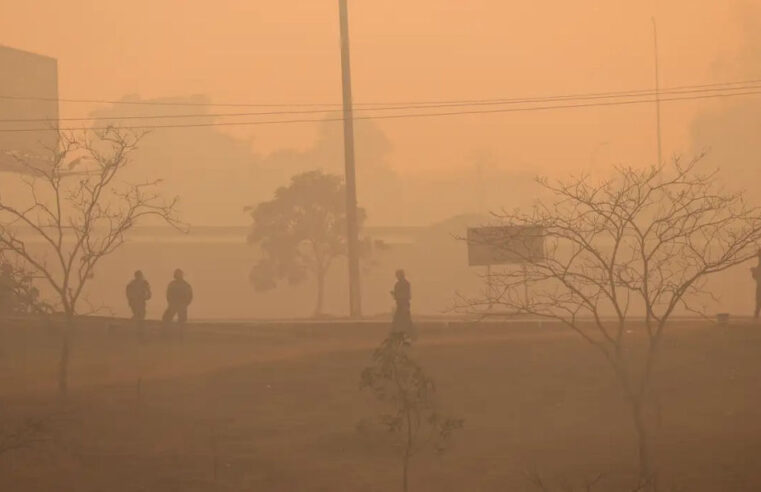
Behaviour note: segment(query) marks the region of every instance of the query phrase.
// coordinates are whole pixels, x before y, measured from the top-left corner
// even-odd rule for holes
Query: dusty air
[[[545,2],[356,0],[215,2],[42,0],[4,2],[0,19],[0,491],[284,491],[749,492],[761,490],[761,208],[756,183],[761,182],[761,3],[750,1]]]

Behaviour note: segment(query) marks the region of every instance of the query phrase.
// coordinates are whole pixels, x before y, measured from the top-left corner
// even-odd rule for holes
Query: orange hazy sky
[[[663,87],[760,78],[761,73],[747,73],[735,60],[743,48],[747,16],[759,14],[758,1],[676,0],[540,0],[530,1],[478,0],[349,0],[355,102],[513,97],[652,88],[653,82],[653,47],[651,17],[657,17],[660,42],[661,79]],[[337,0],[232,1],[134,0],[127,2],[84,0],[4,0],[0,5],[0,43],[58,58],[61,98],[117,98],[134,93],[146,98],[208,94],[214,102],[329,103],[340,102],[340,78]],[[403,175],[419,176],[432,171],[444,173],[471,164],[473,154],[487,149],[501,168],[553,172],[615,162],[650,163],[655,157],[654,107],[645,106],[385,121],[378,123],[394,147],[387,164]],[[254,152],[267,153],[283,147],[302,148],[309,146],[317,133],[315,124],[225,130],[251,141]],[[667,153],[689,150],[689,121],[707,106],[728,104],[722,101],[665,103],[663,114],[664,147]],[[88,105],[63,104],[63,116],[81,116],[96,108]]]

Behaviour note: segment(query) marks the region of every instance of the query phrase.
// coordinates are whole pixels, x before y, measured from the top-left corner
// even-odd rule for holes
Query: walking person
[[[411,287],[409,282],[406,278],[404,270],[400,269],[395,272],[397,280],[392,291],[390,292],[395,301],[396,305],[392,323],[392,330],[398,332],[404,332],[414,339],[413,326],[411,316]]]
[[[169,283],[166,295],[168,306],[163,316],[163,322],[166,329],[176,316],[180,328],[184,325],[187,320],[187,310],[193,299],[193,293],[192,288],[188,282],[184,279],[184,274],[182,270],[176,269],[174,273],[174,279]]]
[[[144,336],[144,323],[146,316],[146,306],[147,302],[151,297],[151,290],[150,285],[144,277],[143,272],[139,270],[134,273],[134,279],[129,282],[126,288],[126,295],[129,306],[132,312],[132,319],[134,320],[138,336],[142,341]]]

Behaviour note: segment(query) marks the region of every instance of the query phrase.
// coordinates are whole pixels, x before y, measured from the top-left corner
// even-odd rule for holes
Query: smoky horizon
[[[6,1],[0,7],[0,489],[16,491],[489,491],[586,492],[750,491],[761,490],[761,417],[757,379],[761,333],[761,206],[754,184],[761,179],[761,4],[748,0],[710,1],[572,2],[300,0],[239,2],[41,0],[34,2]]]

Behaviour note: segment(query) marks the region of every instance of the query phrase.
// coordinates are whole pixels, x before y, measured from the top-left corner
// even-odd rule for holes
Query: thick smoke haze
[[[357,103],[425,101],[537,96],[651,88],[654,83],[650,17],[658,19],[662,87],[730,81],[752,76],[755,8],[750,2],[626,2],[528,3],[516,8],[497,1],[453,2],[376,3],[359,0],[352,4],[352,41],[354,90]],[[89,1],[68,2],[11,2],[3,6],[2,27],[6,44],[48,54],[59,59],[61,97],[119,99],[125,94],[138,94],[143,100],[187,99],[189,94],[202,94],[203,102],[340,103],[337,23],[331,2],[300,1],[242,4],[225,0],[212,10],[196,2],[133,2],[128,6],[109,2],[94,9]],[[503,186],[536,174],[569,173],[617,164],[648,165],[656,160],[654,109],[652,105],[384,121],[358,125],[359,200],[369,209],[369,224],[427,224],[465,210],[513,206],[522,201]],[[175,144],[164,146],[150,168],[166,172],[172,190],[193,191],[193,200],[184,199],[190,222],[202,224],[239,224],[244,219],[239,209],[265,197],[272,183],[284,183],[290,168],[304,168],[312,158],[323,168],[340,170],[340,124],[309,124],[155,132]],[[683,101],[663,106],[664,155],[680,154],[718,143],[703,142],[695,118],[727,105],[746,106],[754,97],[738,101]],[[80,117],[103,107],[61,103],[61,117]],[[492,163],[479,178],[477,154],[490,154]],[[232,191],[217,195],[224,176],[235,178]],[[122,115],[140,113],[140,108],[119,105],[111,113]],[[90,12],[103,22],[91,22],[78,13]],[[392,190],[398,207],[381,199]],[[30,22],[38,27],[33,31],[21,27]]]
[[[261,492],[504,492],[756,492],[761,490],[761,176],[761,0],[0,0],[0,491]]]
[[[761,141],[758,137],[761,131],[761,100],[757,95],[739,100],[729,100],[716,107],[699,112],[690,126],[694,152],[708,151],[708,161],[714,166],[721,169],[723,177],[730,185],[748,190],[750,199],[757,200],[756,185],[761,177]],[[732,78],[750,80],[761,80],[761,59],[758,54],[761,50],[761,6],[747,1],[736,10],[736,24],[743,40],[741,48],[717,59],[712,67],[714,72],[732,74]]]

